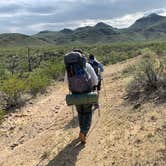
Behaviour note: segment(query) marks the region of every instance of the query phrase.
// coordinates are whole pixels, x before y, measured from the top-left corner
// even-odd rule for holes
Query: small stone
[[[136,103],[138,104],[134,105],[133,109],[137,109],[142,105],[140,103]]]
[[[13,149],[19,145],[18,143],[17,143],[15,143],[9,147],[11,147],[11,150],[15,150]]]
[[[151,120],[154,121],[158,120],[157,119],[155,116],[151,116]]]
[[[141,144],[142,142],[142,140],[138,139],[134,142],[137,144]]]
[[[60,109],[60,106],[55,106],[55,109]]]
[[[22,127],[19,127],[19,130],[22,130]]]
[[[10,131],[15,129],[15,126],[13,126],[9,128]]]
[[[127,96],[123,96],[123,99],[126,100],[130,97],[126,95]]]

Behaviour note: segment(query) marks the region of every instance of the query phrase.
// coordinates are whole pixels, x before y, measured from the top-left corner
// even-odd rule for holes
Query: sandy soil
[[[104,74],[104,83],[100,98],[100,117],[97,110],[94,113],[92,126],[87,140],[87,144],[84,146],[79,143],[78,136],[79,131],[76,110],[73,115],[71,107],[67,107],[65,103],[65,94],[68,93],[67,89],[64,83],[60,82],[49,88],[46,94],[42,95],[31,101],[23,108],[14,113],[12,113],[5,117],[5,120],[0,127],[0,166],[112,166],[162,166],[166,165],[166,104],[156,104],[149,102],[142,104],[137,108],[134,108],[134,105],[127,103],[124,99],[125,87],[130,78],[122,77],[119,72],[121,71],[130,64],[135,62],[138,59],[132,59],[125,62],[106,67]]]

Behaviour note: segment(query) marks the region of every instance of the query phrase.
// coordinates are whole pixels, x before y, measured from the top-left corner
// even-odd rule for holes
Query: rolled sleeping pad
[[[66,102],[68,106],[73,105],[79,105],[90,104],[94,104],[98,103],[98,96],[97,92],[90,92],[92,93],[77,94],[70,94],[66,95]]]

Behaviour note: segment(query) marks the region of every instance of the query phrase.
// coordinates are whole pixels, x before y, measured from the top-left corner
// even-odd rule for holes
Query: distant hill
[[[159,40],[166,40],[166,17],[158,15],[154,13],[147,16],[143,17],[139,19],[132,25],[129,28],[121,29],[114,28],[111,26],[102,22],[99,23],[94,26],[89,26],[78,28],[74,30],[66,29],[63,30],[58,32],[51,31],[45,31],[45,33],[41,32],[33,36],[43,40],[44,39],[48,40],[50,42],[58,44],[77,43],[101,43],[116,42],[135,41],[139,41],[154,40],[158,39]]]
[[[97,41],[104,42],[109,41],[110,37],[115,35],[118,34],[117,29],[114,28],[104,23],[101,22],[97,24],[93,27],[85,27],[76,29],[73,34],[75,40],[79,39],[79,40],[84,42],[93,43],[94,41],[99,42]]]
[[[154,13],[148,16],[144,17],[143,17],[137,20],[133,25],[128,28],[131,30],[136,31],[140,31],[145,30],[149,28],[157,23],[157,24],[162,22],[165,21],[166,21],[166,17],[160,16]]]
[[[74,30],[68,29],[64,29],[60,31],[42,31],[34,35],[30,36],[19,34],[13,33],[15,34],[1,34],[0,37],[0,45],[3,46],[11,46],[9,45],[16,46],[36,45],[51,44],[59,44],[84,43],[88,44],[99,43],[121,42],[136,41],[160,40],[166,40],[166,17],[158,15],[154,13],[147,16],[143,17],[139,19],[132,25],[129,28],[121,29],[114,28],[111,26],[102,22],[99,23],[94,26],[87,26],[78,28]]]
[[[166,39],[166,17],[157,15],[157,14],[154,13],[150,15],[149,16],[138,19],[134,24],[127,29],[127,34],[131,34],[136,40],[140,40],[140,39],[144,40],[165,39]]]
[[[22,34],[16,33],[3,33],[5,34],[0,34],[0,46],[25,46],[40,45],[46,44],[48,43],[32,36],[30,36]]]
[[[58,44],[64,44],[73,42],[74,43],[80,43],[84,42],[89,43],[103,42],[107,42],[111,40],[111,36],[112,37],[118,34],[119,34],[119,30],[108,25],[104,23],[101,22],[99,23],[92,27],[92,26],[81,27],[74,30],[66,29],[62,30],[58,32],[48,31],[40,32],[37,34],[33,36],[40,39],[40,40],[44,40],[45,39],[50,42]]]

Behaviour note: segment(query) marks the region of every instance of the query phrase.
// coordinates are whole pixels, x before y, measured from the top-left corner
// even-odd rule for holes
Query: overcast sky
[[[134,23],[136,19],[154,12],[162,15],[166,16],[166,0],[0,0],[0,33],[14,33],[16,32],[28,34],[34,34],[40,31],[45,30],[50,30],[54,31],[63,29],[64,28],[69,28],[74,29],[81,26],[94,25],[98,22],[104,22],[118,28],[124,28],[129,26]]]

